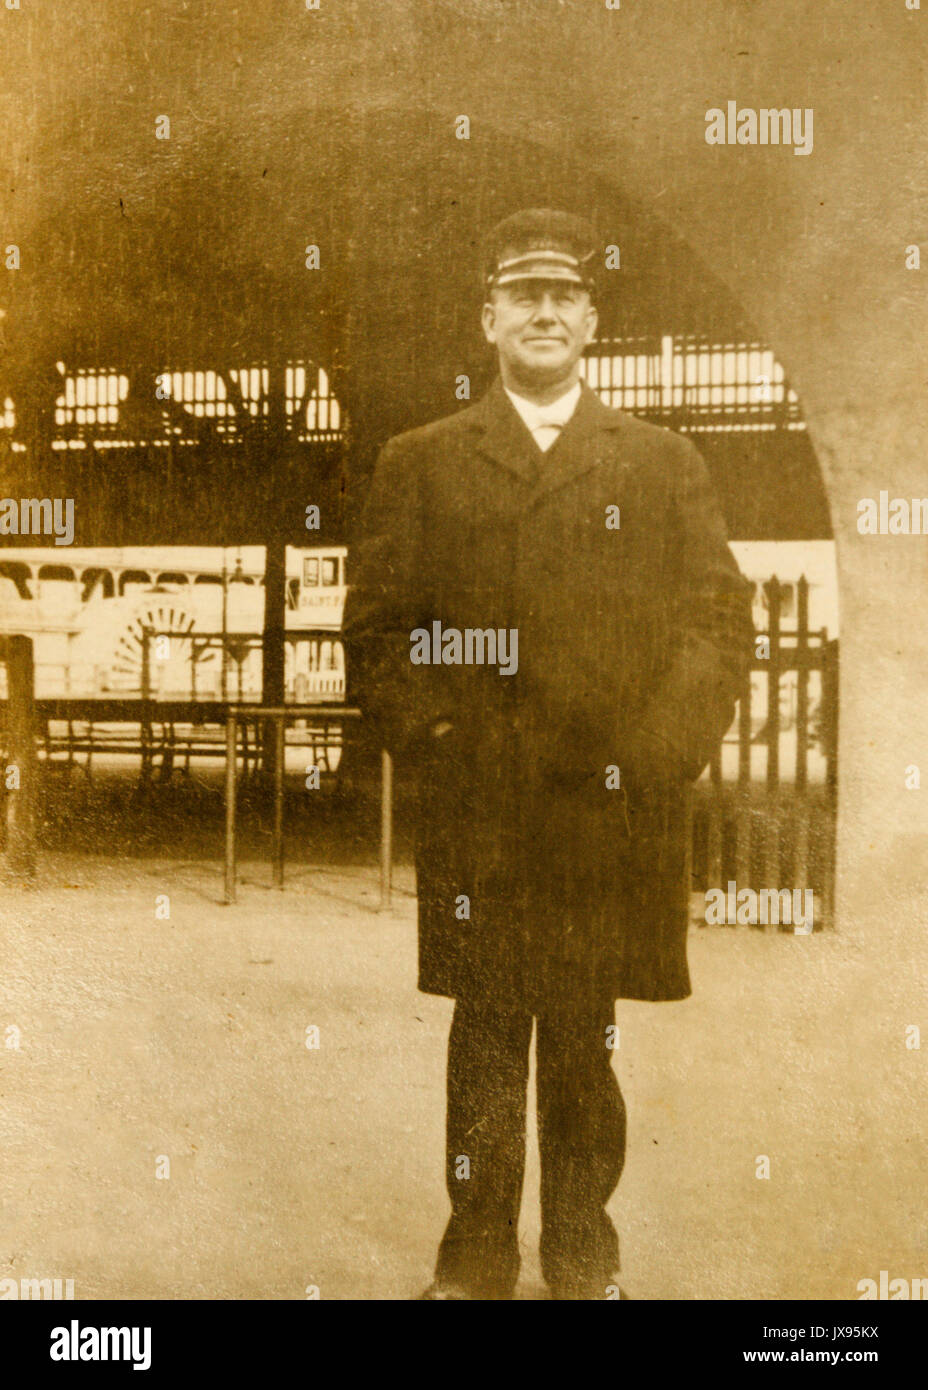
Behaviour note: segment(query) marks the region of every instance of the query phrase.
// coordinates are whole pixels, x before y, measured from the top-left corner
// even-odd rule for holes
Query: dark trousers
[[[476,1298],[506,1298],[512,1295],[519,1271],[518,1221],[524,1173],[526,1098],[532,1015],[457,1001],[450,1031],[447,1080],[446,1180],[453,1212],[440,1246],[436,1275],[439,1282],[461,1284]],[[541,1262],[545,1280],[567,1296],[604,1297],[619,1264],[618,1237],[604,1207],[618,1182],[625,1161],[626,1109],[612,1068],[606,1028],[614,1022],[614,1003],[598,1009],[578,1011],[560,1009],[537,1017],[537,1103],[541,1176]]]

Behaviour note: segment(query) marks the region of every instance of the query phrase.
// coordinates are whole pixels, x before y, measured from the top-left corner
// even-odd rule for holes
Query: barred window
[[[304,442],[341,437],[341,409],[325,369],[307,359],[296,359],[277,369],[265,363],[185,368],[168,366],[135,382],[117,368],[67,368],[61,361],[56,365],[64,384],[55,399],[54,421],[60,435],[52,444],[56,449],[92,446],[101,449],[145,444],[194,443],[200,436],[197,430],[187,432],[178,407],[193,420],[209,420],[218,436],[234,440],[246,422],[270,417],[275,387],[282,386],[286,428]],[[0,398],[0,428],[14,428],[15,408],[12,398]],[[127,409],[130,391],[138,410]]]
[[[695,335],[665,335],[659,339],[638,338],[599,341],[581,366],[587,381],[609,406],[671,422],[680,430],[699,431],[804,429],[797,399],[771,349],[756,341],[721,341]]]

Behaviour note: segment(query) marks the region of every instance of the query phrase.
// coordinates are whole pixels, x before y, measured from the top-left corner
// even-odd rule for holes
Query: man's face
[[[578,363],[584,349],[594,338],[598,318],[588,292],[581,286],[561,281],[525,280],[493,290],[489,301],[483,307],[482,323],[486,339],[498,349],[503,378],[528,385],[541,386],[569,380],[578,376]]]

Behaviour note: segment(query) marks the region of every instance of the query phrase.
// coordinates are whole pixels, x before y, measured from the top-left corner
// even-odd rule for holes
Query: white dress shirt
[[[507,395],[541,450],[546,452],[554,443],[574,412],[581,393],[581,385],[578,381],[572,388],[551,404],[541,406],[504,388]]]

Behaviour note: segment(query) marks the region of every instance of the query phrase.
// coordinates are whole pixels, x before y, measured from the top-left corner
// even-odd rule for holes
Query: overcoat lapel
[[[542,454],[542,461],[533,492],[533,500],[564,486],[601,464],[606,456],[611,454],[610,433],[624,427],[624,417],[618,412],[609,410],[589,387],[583,382],[580,397],[574,412],[552,447]]]
[[[625,416],[603,405],[596,394],[584,383],[576,409],[555,444],[545,452],[540,451],[497,378],[475,411],[474,425],[478,432],[477,449],[480,454],[519,476],[531,489],[526,501],[532,501],[565,485],[601,463],[608,448],[609,433],[625,426]]]
[[[533,481],[538,465],[534,455],[542,456],[530,434],[505,392],[500,379],[496,378],[475,412],[475,424],[480,432],[476,448],[482,455],[516,474],[529,484]]]

